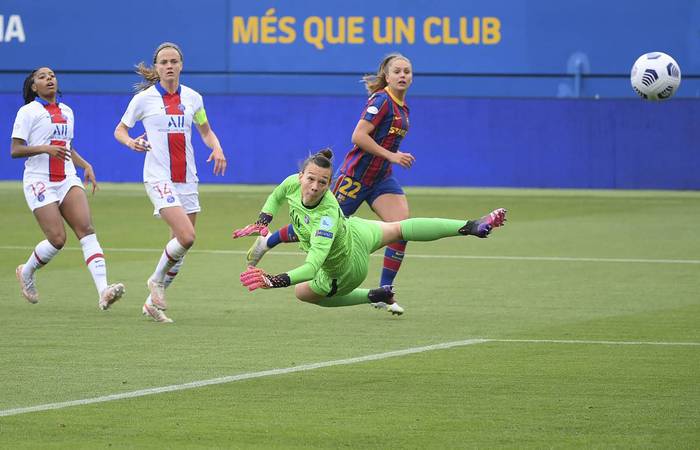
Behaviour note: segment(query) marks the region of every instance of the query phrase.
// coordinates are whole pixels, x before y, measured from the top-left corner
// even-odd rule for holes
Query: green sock
[[[339,307],[350,306],[369,303],[369,289],[356,289],[344,296],[337,296],[321,299],[316,305],[324,307]]]
[[[467,221],[462,221],[450,219],[434,218],[411,218],[400,222],[402,236],[405,241],[431,241],[446,237],[459,236],[458,230],[464,226]]]

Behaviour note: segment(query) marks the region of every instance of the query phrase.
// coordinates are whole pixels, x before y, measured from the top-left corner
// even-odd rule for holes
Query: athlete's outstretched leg
[[[385,309],[393,314],[398,315],[403,314],[404,310],[394,299],[393,286],[385,286],[374,289],[367,289],[357,288],[345,295],[339,296],[324,297],[314,292],[310,287],[307,281],[296,286],[295,293],[298,299],[302,301],[315,304],[322,307],[339,307],[352,306],[362,304],[370,304],[374,307],[380,309]]]
[[[382,241],[381,245],[385,245],[402,240],[413,241],[431,241],[451,236],[472,235],[481,238],[486,238],[494,228],[505,225],[507,210],[500,208],[479,219],[465,221],[437,218],[414,218],[392,223],[380,223],[382,228]]]

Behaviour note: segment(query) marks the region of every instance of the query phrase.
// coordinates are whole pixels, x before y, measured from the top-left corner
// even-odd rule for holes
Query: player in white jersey
[[[161,323],[173,322],[164,312],[167,308],[165,290],[179,272],[185,255],[195,241],[195,225],[197,214],[200,210],[197,186],[198,181],[191,138],[193,123],[199,132],[203,141],[212,151],[207,162],[214,161],[214,175],[223,175],[226,167],[226,160],[220,144],[207,119],[201,95],[189,88],[180,84],[179,79],[183,64],[182,52],[176,44],[165,42],[154,51],[152,68],[140,62],[136,72],[143,76],[144,81],[136,86],[137,93],[132,99],[114,133],[116,140],[135,151],[146,153],[143,174],[146,191],[154,206],[154,215],[163,218],[170,228],[170,240],[167,244],[154,272],[146,282],[150,293],[142,309],[142,313]],[[136,138],[130,137],[129,131],[139,120],[143,123],[146,132]]]
[[[92,183],[92,193],[98,188],[92,166],[79,155],[72,145],[74,121],[73,111],[66,105],[57,101],[58,83],[54,73],[50,68],[44,67],[34,71],[25,79],[23,87],[24,106],[18,110],[12,133],[11,156],[15,158],[27,158],[23,177],[25,198],[46,238],[37,244],[26,263],[17,267],[16,274],[23,296],[31,303],[37,303],[39,299],[34,272],[48,263],[64,246],[66,239],[64,219],[74,231],[81,244],[85,261],[96,285],[99,297],[98,306],[105,311],[124,294],[124,286],[120,283],[108,285],[104,254],[95,234],[86,195],[82,184],[76,173],[75,164],[84,169],[85,184]]]

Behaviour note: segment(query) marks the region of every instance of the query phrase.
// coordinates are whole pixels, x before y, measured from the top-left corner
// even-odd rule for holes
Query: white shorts
[[[181,206],[187,214],[196,213],[201,211],[198,196],[198,183],[174,183],[170,181],[161,181],[159,182],[145,182],[144,185],[150,199],[154,206],[154,216],[159,217],[159,211],[164,208],[172,207]]]
[[[27,204],[32,211],[38,208],[57,202],[61,204],[69,191],[74,186],[78,186],[84,190],[81,180],[75,175],[68,175],[65,180],[58,182],[50,182],[52,181],[24,179],[24,193]]]

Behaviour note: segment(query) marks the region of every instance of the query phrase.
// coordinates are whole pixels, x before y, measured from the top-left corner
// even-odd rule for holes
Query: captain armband
[[[204,107],[202,107],[194,114],[193,119],[196,124],[201,126],[202,125],[208,122],[207,116]]]

